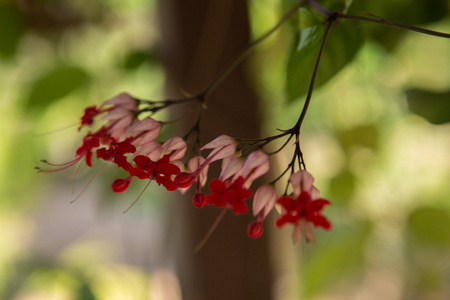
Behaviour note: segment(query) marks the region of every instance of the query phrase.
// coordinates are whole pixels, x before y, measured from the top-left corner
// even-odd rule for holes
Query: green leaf
[[[439,93],[417,89],[412,89],[405,92],[407,96],[407,99],[410,111],[426,119],[433,124],[441,124],[445,123],[450,122],[450,91]]]
[[[56,68],[45,74],[34,82],[31,89],[28,100],[28,107],[32,109],[38,108],[44,106],[67,95],[71,92],[85,84],[89,78],[88,74],[79,68],[71,66],[61,66]]]
[[[330,181],[330,192],[332,195],[332,199],[340,200],[340,203],[348,204],[350,199],[355,191],[356,181],[355,177],[349,170],[345,170],[339,174]]]
[[[149,51],[147,51],[136,50],[129,53],[128,54],[125,58],[125,59],[123,67],[128,70],[133,70],[139,67],[146,62],[155,61],[154,53],[152,53]]]
[[[81,283],[80,287],[76,290],[75,300],[96,300],[97,298],[94,293],[90,286],[88,281],[87,280],[83,278],[82,280],[81,278]]]
[[[422,207],[411,213],[408,219],[408,231],[413,240],[422,245],[428,245],[440,247],[444,246],[446,247],[450,247],[450,217],[447,212],[434,208],[426,207]]]
[[[377,126],[373,124],[368,125],[364,125],[338,132],[337,135],[341,144],[343,148],[347,151],[354,146],[359,146],[369,148],[375,150],[377,149],[379,142],[379,134]]]
[[[297,52],[308,46],[317,44],[320,41],[324,31],[324,27],[319,23],[321,23],[320,19],[316,16],[310,11],[302,7],[299,11],[300,18],[299,19],[299,28],[301,29],[300,34],[300,40],[297,47]]]
[[[304,19],[300,23],[300,30],[297,34],[295,46],[288,59],[287,72],[287,92],[289,101],[292,101],[306,94],[310,83],[311,77],[324,32],[324,26],[318,18],[314,19],[314,13],[305,14],[303,9],[300,19]],[[338,25],[334,25],[330,32],[328,40],[323,53],[319,68],[315,88],[319,87],[332,78],[352,60],[361,46],[363,41],[363,36],[358,26],[351,22],[341,21]],[[305,24],[309,24],[305,27],[301,27]]]

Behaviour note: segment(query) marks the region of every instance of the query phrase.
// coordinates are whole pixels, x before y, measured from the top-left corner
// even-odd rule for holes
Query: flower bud
[[[262,235],[263,231],[263,227],[261,222],[253,221],[255,222],[250,223],[247,228],[247,233],[249,237],[254,239],[257,238]]]
[[[181,173],[177,174],[174,180],[175,185],[179,188],[185,188],[190,187],[193,183],[195,181],[196,177],[191,174],[192,173],[180,172]]]
[[[196,193],[198,194],[195,194],[192,200],[193,200],[193,205],[198,208],[202,208],[205,204],[205,199],[204,194],[200,193]]]
[[[131,182],[131,181],[129,178],[125,179],[119,178],[114,180],[111,186],[114,193],[121,193],[125,192],[128,188]]]

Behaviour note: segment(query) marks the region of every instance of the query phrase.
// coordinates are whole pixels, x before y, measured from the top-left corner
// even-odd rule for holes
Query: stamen
[[[75,178],[81,164],[82,160],[80,160],[77,165],[74,171],[72,178],[72,195],[74,192],[74,186]]]
[[[47,132],[34,134],[34,136],[43,136],[48,135],[62,131],[78,125],[78,123],[74,123],[69,125],[53,130]]]
[[[139,195],[135,200],[127,209],[122,212],[125,213],[131,209],[140,198],[148,187],[151,182],[151,180],[149,180],[149,181],[145,187]]]
[[[75,199],[70,202],[70,203],[74,203],[84,192],[90,185],[94,180],[106,166],[109,162],[106,162],[95,175],[83,189],[77,196]]]
[[[208,231],[203,238],[197,245],[194,249],[194,253],[198,252],[204,245],[208,240],[217,227],[220,222],[223,218],[228,209],[226,208],[224,209],[223,209],[221,213],[217,218]]]
[[[65,167],[57,170],[61,170],[67,168],[71,166],[77,162],[82,158],[82,156],[78,156],[72,160],[69,161],[64,163],[59,164],[51,163],[46,160],[41,160],[41,162],[50,166],[61,167]],[[53,170],[48,170],[51,171]]]

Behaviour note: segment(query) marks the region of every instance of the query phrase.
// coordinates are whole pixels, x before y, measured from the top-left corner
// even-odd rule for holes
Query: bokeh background
[[[110,192],[110,182],[121,173],[106,169],[74,204],[69,204],[94,176],[95,170],[80,169],[73,183],[72,170],[51,174],[37,174],[34,169],[42,158],[61,163],[70,159],[82,136],[75,127],[84,108],[101,102],[123,91],[148,99],[164,99],[165,73],[161,61],[158,2],[149,0],[114,1],[23,1],[0,2],[0,196],[0,299],[180,299],[182,293],[173,262],[173,223],[168,207],[171,200],[162,189],[153,189],[126,214],[121,214],[139,194],[145,184],[137,183],[124,196]],[[324,211],[335,227],[329,232],[315,231],[315,245],[289,244],[291,228],[274,229],[272,224],[266,224],[273,255],[274,280],[273,299],[450,299],[450,40],[363,23],[352,23],[358,32],[357,50],[340,71],[315,91],[309,112],[302,128],[302,148],[308,169],[316,178],[316,185],[333,204]],[[247,61],[248,72],[261,99],[264,135],[273,135],[276,128],[289,128],[297,119],[304,97],[286,87],[291,77],[287,77],[295,31],[292,22],[258,47]],[[449,1],[399,1],[391,3],[354,0],[353,6],[388,19],[450,33]],[[250,30],[255,39],[277,22],[289,1],[249,1]],[[278,158],[279,165],[286,164],[287,156]],[[354,41],[346,40],[343,47],[353,45]]]

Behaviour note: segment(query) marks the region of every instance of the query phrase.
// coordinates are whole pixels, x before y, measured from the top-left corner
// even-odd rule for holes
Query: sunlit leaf
[[[33,83],[28,101],[29,108],[37,108],[46,105],[67,95],[87,82],[89,75],[80,68],[69,66],[63,66],[54,69],[40,77]]]
[[[322,21],[312,13],[307,13],[303,10],[299,18],[304,20],[300,22],[300,28],[295,46],[289,57],[287,69],[287,87],[288,99],[292,101],[306,94],[308,89],[313,69],[324,33],[324,26]],[[328,81],[350,62],[355,56],[363,41],[363,36],[360,31],[360,27],[356,26],[352,23],[342,21],[338,25],[334,25],[330,33],[329,38],[325,47],[320,64],[315,86],[319,87]]]
[[[297,51],[299,51],[306,47],[314,45],[319,42],[323,34],[324,27],[320,23],[320,19],[313,13],[311,11],[304,8],[299,9],[299,16],[300,14],[299,23],[300,21],[299,28],[301,29],[300,34],[300,39],[297,47]]]
[[[417,89],[414,89],[406,91],[407,99],[410,111],[418,115],[423,117],[433,124],[441,124],[445,123],[450,122],[450,91],[441,93],[434,92]]]

